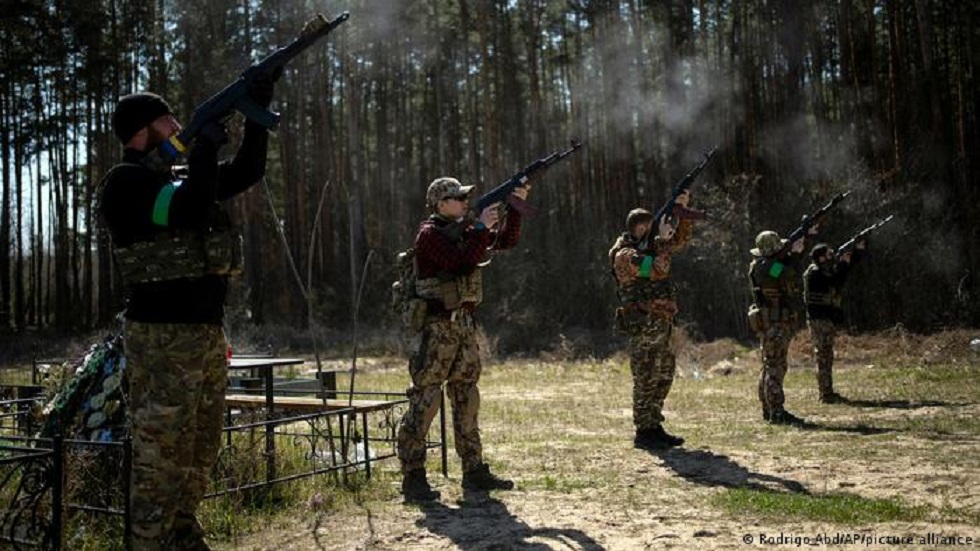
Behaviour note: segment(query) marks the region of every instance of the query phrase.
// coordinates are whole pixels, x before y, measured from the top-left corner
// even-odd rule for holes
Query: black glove
[[[229,142],[227,128],[224,122],[217,120],[205,124],[200,130],[196,137],[198,143],[212,146],[216,148]]]
[[[248,95],[261,107],[266,108],[270,105],[273,97],[275,83],[281,77],[283,70],[283,66],[278,66],[269,74],[261,74],[248,81],[247,86]]]

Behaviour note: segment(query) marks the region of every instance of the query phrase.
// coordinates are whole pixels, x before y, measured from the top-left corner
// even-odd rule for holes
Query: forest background
[[[657,208],[710,146],[720,150],[696,184],[694,204],[709,211],[691,246],[674,259],[673,276],[679,287],[682,325],[697,339],[750,338],[744,315],[750,299],[745,275],[755,234],[767,228],[785,234],[837,192],[853,190],[818,237],[834,245],[888,213],[896,218],[871,238],[868,260],[858,265],[845,292],[847,324],[859,332],[897,325],[922,333],[952,326],[980,326],[980,197],[974,155],[980,145],[980,3],[967,0],[521,0],[356,0],[351,2],[292,0],[0,0],[0,160],[3,169],[0,228],[0,335],[11,343],[33,334],[79,335],[113,327],[123,290],[94,210],[96,187],[122,152],[109,123],[118,96],[147,89],[165,95],[186,124],[196,104],[218,91],[251,64],[291,40],[315,13],[351,12],[350,20],[287,67],[272,107],[284,115],[271,144],[268,180],[230,203],[245,236],[246,272],[231,288],[227,325],[232,339],[258,346],[285,347],[313,326],[324,334],[343,335],[350,329],[358,279],[366,278],[359,326],[370,335],[390,334],[398,322],[388,307],[396,253],[409,246],[425,212],[424,189],[433,178],[449,174],[487,190],[533,160],[581,138],[587,145],[536,184],[531,200],[542,212],[528,221],[518,249],[497,255],[487,271],[487,294],[481,317],[498,353],[531,353],[570,342],[582,355],[608,352],[615,298],[606,253],[633,207]],[[310,310],[297,280],[309,281]]]

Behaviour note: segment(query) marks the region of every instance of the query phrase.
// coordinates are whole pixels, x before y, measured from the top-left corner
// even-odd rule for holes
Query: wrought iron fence
[[[130,439],[119,442],[100,442],[29,436],[38,425],[38,407],[28,399],[13,397],[0,403],[0,548],[62,550],[80,532],[96,524],[103,536],[119,542],[127,541],[131,526],[127,497],[132,453]],[[229,494],[266,495],[277,486],[296,480],[325,474],[363,471],[370,478],[372,463],[396,456],[394,442],[397,424],[407,404],[403,394],[381,393],[371,397],[389,401],[383,407],[370,410],[347,408],[296,415],[282,410],[270,417],[264,410],[228,410],[228,426],[224,429],[223,446],[213,470],[208,499]]]

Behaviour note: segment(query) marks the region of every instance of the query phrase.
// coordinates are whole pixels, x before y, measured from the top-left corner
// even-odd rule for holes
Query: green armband
[[[168,184],[163,187],[158,194],[155,201],[152,214],[152,221],[155,225],[164,226],[169,226],[169,210],[174,193],[179,186],[181,182],[177,181]]]
[[[651,272],[653,261],[653,257],[649,256],[645,256],[639,268],[638,277],[643,278],[649,278]]]
[[[774,261],[771,266],[769,270],[769,275],[773,278],[777,278],[783,273],[785,266],[784,264],[778,261]]]

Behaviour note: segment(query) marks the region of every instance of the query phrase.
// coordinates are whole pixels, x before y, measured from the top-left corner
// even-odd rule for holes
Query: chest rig
[[[152,240],[135,242],[125,247],[113,247],[113,255],[124,282],[128,286],[146,283],[201,277],[208,275],[230,276],[242,273],[244,268],[243,239],[232,227],[230,216],[215,202],[211,207],[206,224],[194,229],[176,228],[162,229],[155,234]],[[179,187],[187,176],[177,171],[171,173],[158,173],[165,186]],[[131,166],[141,166],[125,162]]]

